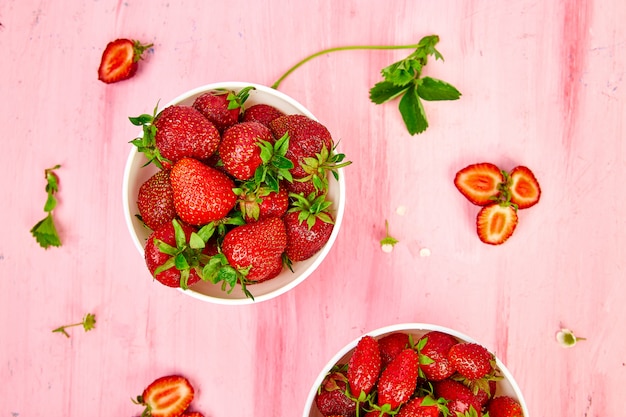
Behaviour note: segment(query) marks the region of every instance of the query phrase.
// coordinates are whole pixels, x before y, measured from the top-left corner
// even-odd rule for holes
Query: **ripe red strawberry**
[[[394,332],[379,339],[378,342],[380,350],[381,362],[381,368],[383,369],[401,352],[406,348],[409,347],[409,338],[408,334],[401,332]]]
[[[448,353],[448,358],[451,363],[459,374],[468,379],[473,380],[477,380],[486,376],[491,373],[494,369],[492,364],[495,360],[494,356],[484,347],[476,343],[462,342],[451,347]]]
[[[138,63],[142,58],[144,52],[153,46],[153,44],[143,44],[139,41],[126,39],[121,38],[109,43],[103,52],[100,65],[98,71],[98,79],[105,83],[113,83],[128,79],[136,74],[138,67]]]
[[[169,178],[171,174],[166,170],[160,170],[141,185],[138,193],[137,206],[142,220],[150,229],[155,230],[159,228],[163,224],[171,222],[176,216],[173,198],[173,193]]]
[[[328,190],[320,189],[316,189],[312,181],[296,181],[286,182],[285,186],[289,193],[301,194],[308,197],[311,193],[315,193],[317,197],[323,194]]]
[[[162,284],[171,287],[177,287],[186,288],[200,280],[197,268],[201,268],[200,262],[200,258],[196,250],[179,246],[176,240],[176,229],[172,221],[163,225],[154,231],[147,239],[144,251],[145,262],[151,274]],[[181,252],[183,256],[189,264],[187,268],[180,270],[176,268],[174,254],[161,251],[159,241]],[[191,234],[195,229],[188,225],[176,221],[180,228],[179,236],[185,243],[189,242]]]
[[[191,106],[201,113],[216,126],[220,133],[224,132],[227,128],[238,123],[243,104],[247,99],[250,91],[254,87],[246,87],[238,93],[232,90],[218,89],[206,92],[196,98]]]
[[[490,399],[495,395],[496,391],[496,382],[494,379],[490,379],[487,383],[486,389],[480,388],[478,390],[475,394],[478,402],[484,407]]]
[[[538,203],[541,195],[541,188],[536,178],[530,169],[524,166],[517,166],[509,174],[511,203],[516,204],[519,209],[526,209]]]
[[[307,174],[302,165],[305,162],[303,158],[314,158],[321,152],[324,147],[328,150],[332,150],[334,148],[332,136],[326,127],[317,121],[303,115],[295,114],[281,116],[273,120],[269,123],[269,127],[276,138],[282,137],[285,133],[289,133],[289,148],[285,156],[292,161],[294,166],[291,172],[294,178],[304,178]]]
[[[259,282],[274,278],[282,269],[282,256],[287,243],[287,237],[283,221],[279,218],[270,218],[256,222],[238,226],[230,230],[224,237],[222,244],[222,251],[231,266],[238,270],[250,268],[245,277],[248,281]]]
[[[235,184],[227,175],[192,158],[183,158],[175,164],[170,173],[170,181],[173,189],[174,203],[178,216],[185,222],[192,225],[203,225],[213,221],[221,220],[232,210],[236,203],[237,197],[233,191]]]
[[[331,416],[335,415],[347,417],[352,417],[356,415],[356,402],[351,399],[346,395],[347,381],[348,381],[345,372],[335,371],[326,376],[315,398],[316,405],[321,414],[325,416]]]
[[[377,402],[379,406],[389,405],[391,410],[395,410],[401,405],[408,401],[415,391],[419,374],[419,356],[415,350],[408,348],[403,351],[382,371],[377,385],[378,393]]]
[[[517,211],[514,206],[506,203],[493,203],[481,208],[477,216],[476,226],[478,235],[481,241],[487,244],[496,245],[500,245],[510,238],[514,231],[518,223],[518,218]]]
[[[424,397],[414,397],[401,407],[399,411],[396,415],[396,417],[439,417],[440,411],[444,406],[439,404],[436,400],[429,396]]]
[[[472,204],[483,206],[494,202],[500,191],[499,185],[505,182],[505,178],[501,170],[494,164],[485,162],[470,165],[457,172],[454,181],[456,187]]]
[[[238,206],[246,223],[250,223],[272,217],[281,217],[287,212],[289,205],[289,197],[285,188],[281,187],[278,192],[273,191],[266,187],[260,187],[257,189],[249,189],[252,187],[244,183],[241,188],[235,189],[235,193],[238,195]]]
[[[521,405],[518,401],[511,397],[507,396],[499,396],[493,398],[487,405],[487,410],[489,414],[489,417],[524,417]]]
[[[255,121],[263,124],[268,126],[271,121],[285,114],[273,106],[266,104],[260,103],[262,104],[256,104],[251,106],[246,109],[241,117],[241,121]]]
[[[190,106],[174,105],[165,108],[159,113],[153,123],[156,128],[156,133],[154,137],[154,143],[161,156],[169,161],[162,164],[166,168],[185,157],[189,157],[203,161],[209,159],[218,148],[221,139],[218,129],[198,111]]]
[[[178,375],[171,375],[158,378],[146,387],[141,395],[132,401],[137,404],[145,406],[145,411],[141,414],[153,417],[178,417],[183,414],[190,404],[194,397],[194,389],[190,383],[185,377]]]
[[[471,408],[475,409],[476,417],[482,417],[482,412],[481,405],[468,387],[457,381],[450,379],[447,379],[433,382],[434,393],[435,393],[437,397],[441,397],[448,401],[446,405],[451,416],[455,416],[459,413],[464,416],[466,412],[471,414]]]
[[[363,400],[362,395],[367,396],[373,389],[379,377],[381,369],[381,361],[379,348],[377,340],[371,336],[365,335],[359,340],[355,349],[348,362],[347,375],[351,394],[355,397]]]
[[[267,126],[257,122],[256,121],[238,123],[228,128],[224,131],[218,151],[227,172],[237,179],[242,180],[247,180],[254,176],[256,169],[262,164],[260,143],[263,141],[273,143],[274,139],[271,132]]]
[[[420,347],[419,352],[421,358],[420,363],[420,368],[425,377],[429,380],[436,381],[445,379],[453,375],[455,370],[448,358],[448,353],[451,347],[459,342],[454,337],[446,333],[435,331],[430,331],[423,335],[418,341],[417,345]]]
[[[326,195],[316,197],[312,195],[307,198],[298,194],[289,194],[294,200],[291,207],[283,218],[287,232],[287,241],[286,254],[289,260],[294,261],[302,261],[308,259],[317,253],[328,241],[332,233],[334,226],[334,221],[332,216],[328,210],[332,203],[326,200]]]

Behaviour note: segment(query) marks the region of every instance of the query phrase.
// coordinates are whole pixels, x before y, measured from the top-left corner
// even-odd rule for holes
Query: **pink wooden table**
[[[0,416],[133,416],[140,410],[129,400],[155,378],[172,372],[187,375],[198,391],[194,407],[209,416],[299,416],[312,383],[329,358],[350,340],[379,327],[402,322],[425,322],[456,328],[493,349],[516,377],[533,416],[616,416],[622,412],[623,387],[626,383],[625,228],[624,220],[626,160],[625,127],[626,4],[620,1],[331,1],[166,2],[130,1],[40,2],[29,0],[5,0],[0,3],[0,137],[4,145],[0,158],[3,198],[0,250]],[[411,137],[405,132],[395,103],[377,106],[368,101],[368,89],[380,79],[379,69],[407,55],[409,51],[352,51],[325,55],[298,69],[279,88],[308,107],[332,132],[353,164],[345,170],[348,203],[341,234],[323,266],[286,296],[249,306],[231,307],[203,303],[152,281],[128,234],[122,212],[122,176],[131,141],[138,133],[126,118],[152,109],[157,100],[169,101],[187,89],[213,82],[236,80],[269,85],[301,57],[319,50],[340,45],[413,43],[428,34],[438,34],[445,61],[431,62],[427,74],[453,83],[464,95],[459,101],[426,103],[431,126],[425,134]],[[521,213],[518,229],[507,243],[496,248],[480,243],[473,229],[476,210],[453,188],[454,173],[465,165],[487,159],[507,170],[521,164],[531,167],[544,188],[541,204]],[[96,71],[104,45],[119,36],[155,43],[135,78],[109,87],[98,81]],[[64,246],[43,251],[28,232],[43,215],[44,169],[58,163],[61,186],[56,216]],[[50,331],[59,325],[80,320],[87,311],[97,315],[96,329],[86,333],[75,327],[69,339]],[[554,338],[562,326],[588,339],[566,350]],[[379,249],[386,218],[399,243],[389,255]],[[430,257],[419,256],[422,248],[430,249]]]

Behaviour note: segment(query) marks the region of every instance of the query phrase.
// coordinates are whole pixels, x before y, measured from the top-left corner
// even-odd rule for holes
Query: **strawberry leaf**
[[[31,233],[42,248],[46,249],[52,246],[58,247],[62,245],[54,221],[52,211],[57,207],[57,200],[55,196],[59,189],[58,182],[58,177],[54,171],[60,167],[60,165],[56,165],[53,167],[44,170],[46,181],[45,189],[47,196],[44,206],[44,211],[48,213],[45,218],[36,223],[30,230]]]
[[[430,101],[447,100],[455,100],[459,99],[461,94],[455,87],[450,84],[440,80],[429,77],[423,77],[417,89],[417,95],[424,100]]]
[[[401,99],[399,105],[399,110],[409,133],[412,135],[418,134],[423,132],[427,129],[428,124],[424,110],[420,99],[417,93],[417,88],[414,86],[409,88]]]

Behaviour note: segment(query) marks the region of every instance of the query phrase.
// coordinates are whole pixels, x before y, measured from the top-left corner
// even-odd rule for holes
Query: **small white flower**
[[[382,251],[386,253],[391,253],[393,250],[393,244],[387,243],[386,244],[382,244],[381,247]]]
[[[421,248],[419,252],[419,255],[422,257],[428,257],[432,254],[431,253],[430,249],[426,248]]]
[[[383,252],[388,253],[392,252],[393,248],[393,246],[399,241],[389,235],[388,228],[388,223],[386,220],[385,223],[386,236],[382,239],[380,241],[381,248]]]
[[[556,340],[562,347],[566,348],[570,348],[576,345],[577,342],[581,340],[585,340],[585,338],[578,337],[574,335],[573,331],[563,328],[556,334]]]

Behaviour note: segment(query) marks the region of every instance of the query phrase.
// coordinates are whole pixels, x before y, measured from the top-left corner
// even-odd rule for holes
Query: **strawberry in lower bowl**
[[[348,164],[336,150],[331,133],[305,107],[279,91],[257,84],[231,82],[206,85],[184,93],[159,110],[131,118],[132,123],[143,128],[129,155],[124,173],[123,192],[124,211],[129,231],[137,249],[143,255],[150,274],[163,284],[181,289],[184,293],[204,301],[226,304],[244,304],[273,298],[293,288],[309,276],[319,266],[330,250],[337,236],[343,217],[345,201],[345,182],[340,168]]]
[[[336,416],[353,417],[396,416],[400,417],[417,416],[438,416],[443,415],[480,417],[489,413],[490,417],[518,417],[529,416],[526,404],[520,389],[513,377],[504,364],[484,347],[469,337],[457,331],[436,325],[417,323],[407,323],[380,328],[355,339],[338,352],[324,367],[311,387],[302,416],[307,417],[325,417]]]

